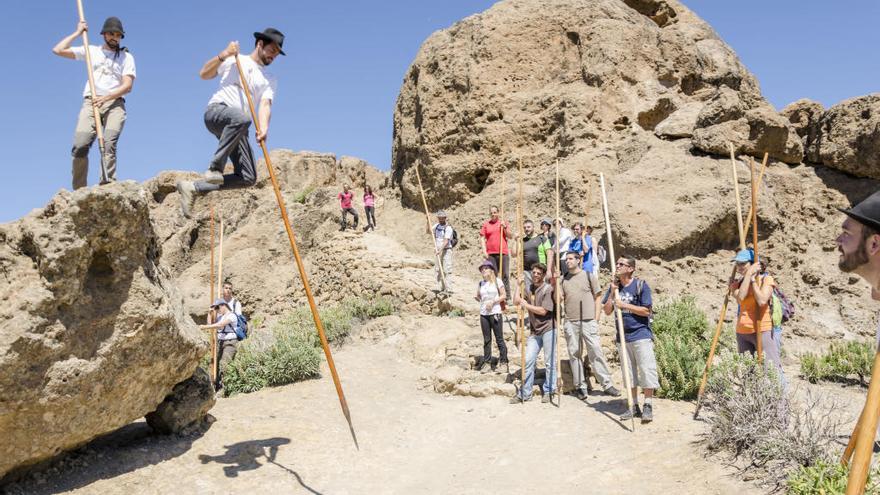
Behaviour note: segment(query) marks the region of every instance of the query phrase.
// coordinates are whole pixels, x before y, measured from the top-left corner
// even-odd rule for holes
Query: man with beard
[[[123,97],[131,91],[136,74],[134,57],[118,44],[125,34],[121,22],[117,17],[110,17],[105,20],[101,33],[104,39],[103,46],[88,46],[94,77],[96,95],[93,100],[87,81],[83,94],[84,99],[76,125],[72,150],[72,186],[74,190],[87,186],[88,170],[88,153],[97,133],[93,107],[97,106],[104,133],[104,154],[103,159],[106,170],[106,181],[111,182],[116,180],[116,146],[126,119],[125,101]],[[78,24],[76,31],[61,40],[53,49],[53,53],[61,57],[78,60],[85,60],[85,47],[70,47],[73,40],[89,29],[84,21]]]
[[[207,80],[220,76],[220,86],[209,101],[204,117],[206,128],[219,139],[219,145],[201,182],[179,181],[177,187],[181,200],[181,213],[189,219],[195,195],[223,189],[230,189],[254,186],[257,176],[254,157],[248,137],[251,118],[247,98],[241,86],[235,58],[239,51],[238,41],[231,41],[225,49],[205,63],[200,72],[200,78]],[[268,28],[262,32],[254,32],[255,47],[249,56],[239,59],[253,100],[258,104],[259,133],[255,136],[258,142],[264,142],[268,133],[272,105],[278,81],[266,69],[278,55],[286,55],[282,50],[284,35],[274,28]],[[235,170],[232,174],[222,175],[228,159],[232,161]]]
[[[841,232],[836,240],[840,256],[838,265],[841,271],[848,273],[854,273],[860,276],[870,284],[872,291],[872,298],[877,299],[880,294],[880,190],[850,209],[840,209],[847,217],[841,227]],[[878,349],[880,349],[880,326],[877,328]]]

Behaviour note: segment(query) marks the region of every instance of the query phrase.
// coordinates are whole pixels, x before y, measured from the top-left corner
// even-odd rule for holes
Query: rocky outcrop
[[[566,166],[580,167],[586,156],[614,149],[631,140],[685,140],[687,154],[696,151],[727,156],[729,140],[739,152],[761,157],[766,150],[776,160],[799,164],[803,154],[802,144],[790,123],[773,110],[761,94],[756,80],[710,27],[677,1],[641,0],[553,0],[549,1],[505,0],[427,38],[406,74],[395,109],[392,166],[392,181],[400,186],[405,204],[419,204],[414,165],[419,165],[431,209],[463,203],[497,180],[498,172],[522,164],[530,174],[558,159]]]
[[[858,176],[880,179],[880,92],[844,101],[828,109],[810,128],[812,136],[808,143],[807,160],[814,163],[819,163]]]
[[[207,419],[207,413],[216,402],[214,388],[209,375],[205,370],[199,367],[191,377],[173,387],[171,392],[154,411],[146,415],[146,421],[154,431],[164,434],[184,434],[201,426],[202,421]]]
[[[0,453],[0,476],[14,468],[37,462],[136,420],[155,409],[178,382],[190,377],[206,347],[197,327],[182,312],[182,299],[159,264],[161,249],[149,215],[150,194],[138,185],[128,182],[70,193],[62,190],[47,206],[16,222],[0,226],[0,318],[5,322],[0,331],[0,431],[4,432]]]

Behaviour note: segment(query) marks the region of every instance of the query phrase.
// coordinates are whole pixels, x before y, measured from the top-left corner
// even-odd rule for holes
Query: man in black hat
[[[201,182],[181,181],[176,185],[181,198],[181,212],[189,219],[195,195],[217,190],[247,187],[255,185],[257,176],[254,157],[247,134],[251,123],[251,117],[247,97],[242,89],[235,59],[239,52],[238,41],[233,41],[217,55],[208,60],[200,70],[200,78],[207,80],[220,76],[219,88],[210,99],[204,117],[206,128],[219,139],[219,145]],[[285,55],[282,48],[285,35],[272,27],[260,32],[254,32],[255,48],[248,57],[239,58],[254,103],[258,105],[259,133],[255,136],[258,142],[264,142],[268,134],[272,103],[277,89],[277,79],[265,69],[280,55]],[[232,161],[235,171],[231,174],[223,175],[227,160]]]
[[[105,22],[101,32],[105,43],[101,46],[88,46],[94,78],[96,96],[92,97],[88,81],[83,92],[84,99],[78,118],[73,142],[72,187],[78,189],[87,185],[89,150],[96,136],[96,124],[94,118],[93,106],[97,106],[103,126],[104,136],[104,154],[103,159],[107,174],[107,181],[116,181],[116,151],[117,143],[126,119],[125,101],[123,97],[131,91],[136,74],[135,60],[126,48],[120,47],[120,40],[125,37],[121,21],[116,17],[108,17]],[[52,52],[61,57],[78,60],[85,60],[85,47],[70,47],[73,40],[89,29],[85,22],[80,22],[74,32],[57,43]]]
[[[880,190],[850,209],[840,209],[847,217],[842,225],[840,233],[836,240],[840,255],[838,266],[844,272],[857,274],[867,281],[872,289],[872,297],[880,291]],[[878,344],[880,344],[880,327],[878,327]]]

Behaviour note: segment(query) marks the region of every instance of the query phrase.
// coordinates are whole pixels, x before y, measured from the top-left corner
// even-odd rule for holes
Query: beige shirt
[[[597,276],[592,273],[588,273],[583,270],[580,270],[575,274],[570,273],[562,279],[562,288],[565,299],[564,305],[565,313],[565,318],[570,321],[591,320],[595,319],[596,311],[595,300],[597,296],[601,291]]]

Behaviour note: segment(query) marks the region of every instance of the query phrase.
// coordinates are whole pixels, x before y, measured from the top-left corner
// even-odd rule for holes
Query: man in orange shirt
[[[772,313],[770,309],[770,302],[775,282],[771,275],[761,276],[760,264],[754,261],[754,252],[750,249],[745,249],[738,252],[733,260],[736,264],[737,273],[742,277],[731,282],[731,291],[740,305],[736,328],[738,349],[740,353],[748,352],[752,354],[756,353],[757,337],[760,332],[763,358],[775,365],[782,379],[782,367],[778,349],[775,342],[772,338]]]

